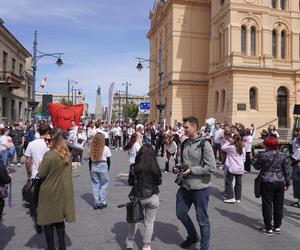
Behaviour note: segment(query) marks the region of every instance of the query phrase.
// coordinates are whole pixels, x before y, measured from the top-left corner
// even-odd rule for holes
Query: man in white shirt
[[[120,124],[116,124],[114,128],[113,129],[113,133],[115,145],[115,148],[117,151],[118,147],[118,145],[120,150],[121,148],[121,142],[122,130],[120,126],[118,125]]]
[[[214,158],[219,160],[219,163],[222,162],[222,156],[221,145],[224,134],[224,130],[221,128],[219,123],[216,123],[213,132],[213,148],[215,156],[216,157]],[[217,155],[218,153],[218,157],[217,159]]]
[[[38,138],[29,143],[26,150],[24,154],[26,157],[26,166],[28,182],[31,183],[37,176],[39,165],[42,160],[44,155],[49,149],[45,141],[45,138],[48,132],[48,126],[44,125],[43,125],[39,127],[39,130],[40,138]],[[37,225],[36,222],[36,216],[35,209],[33,205],[34,204],[30,204],[30,208],[31,216],[33,217],[35,222],[35,226],[37,233],[42,233],[42,229],[41,226]]]

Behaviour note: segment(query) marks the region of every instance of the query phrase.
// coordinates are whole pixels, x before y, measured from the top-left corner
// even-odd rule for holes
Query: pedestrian
[[[264,227],[260,228],[260,231],[267,235],[273,235],[273,233],[280,233],[280,227],[282,223],[283,212],[284,198],[284,191],[287,190],[290,184],[290,178],[288,170],[289,166],[289,163],[286,155],[278,150],[279,142],[275,136],[269,136],[265,138],[263,143],[266,148],[266,151],[258,154],[256,159],[253,164],[254,168],[261,171],[262,182],[261,185],[262,211],[264,222]],[[273,218],[273,224],[271,223]]]
[[[3,161],[1,159],[0,162],[0,188],[4,188],[5,186],[11,182],[11,179],[8,173],[7,169],[4,165]],[[5,198],[0,192],[0,224],[2,223],[2,219],[3,211],[5,204]]]
[[[209,188],[211,181],[211,174],[215,172],[216,167],[216,163],[213,150],[211,144],[207,141],[202,141],[202,140],[198,133],[199,126],[198,119],[195,117],[191,116],[183,119],[185,133],[188,138],[183,143],[181,153],[181,164],[184,169],[182,175],[183,177],[176,195],[176,213],[177,217],[185,227],[188,234],[187,239],[181,243],[181,247],[186,249],[199,241],[198,233],[188,213],[192,204],[194,204],[196,212],[196,216],[200,229],[201,238],[200,249],[205,250],[209,249],[210,231],[210,224],[207,209],[208,209],[209,193]],[[173,169],[175,173],[179,173],[180,169],[178,166]]]
[[[177,155],[177,149],[178,151],[177,145],[173,139],[173,134],[171,133],[166,136],[164,140],[164,149],[165,167],[165,173],[168,173],[169,171],[169,163],[172,155],[173,159],[174,157],[175,164],[176,166],[178,162]]]
[[[293,155],[292,156],[292,162],[293,170],[292,174],[293,184],[293,194],[296,201],[291,204],[292,207],[300,208],[300,146],[300,137],[299,134],[296,140],[296,145],[295,147],[296,149]]]
[[[243,139],[243,146],[245,150],[246,156],[244,166],[245,171],[250,172],[251,172],[251,166],[252,150],[253,136],[251,135],[251,131],[248,127],[245,131],[245,135]]]
[[[36,180],[40,164],[46,152],[50,151],[49,150],[47,143],[49,144],[51,140],[50,136],[47,139],[49,128],[45,125],[43,125],[39,127],[38,132],[40,136],[40,137],[34,140],[29,143],[26,150],[24,154],[26,158],[25,163],[27,174],[27,180],[28,184],[30,184]],[[42,227],[37,224],[36,217],[36,210],[34,205],[33,203],[28,205],[30,205],[30,214],[33,218],[34,222],[35,225],[34,225],[37,233],[42,233]]]
[[[111,153],[109,148],[105,144],[105,139],[103,134],[97,133],[94,137],[90,147],[91,169],[91,180],[94,202],[93,209],[102,209],[107,207],[107,189],[109,182],[109,173],[108,173],[110,166],[110,161]]]
[[[17,124],[14,124],[14,128],[11,132],[10,135],[13,141],[14,147],[15,145],[15,150],[17,161],[17,166],[19,167],[23,166],[21,164],[21,158],[23,155],[23,147],[25,139],[24,134],[24,129],[23,131],[19,123],[15,123]]]
[[[150,144],[144,144],[138,152],[136,158],[135,163],[130,166],[128,182],[130,186],[134,186],[135,181],[136,183],[136,191],[133,187],[131,194],[135,197],[139,199],[143,208],[145,217],[143,223],[144,227],[143,238],[143,250],[151,250],[150,244],[153,232],[154,223],[156,215],[159,205],[159,190],[158,186],[161,185],[162,181],[161,171],[157,161],[155,152]],[[137,223],[130,223],[128,229],[128,234],[126,242],[126,247],[132,250],[136,231],[137,227]]]
[[[241,141],[239,134],[235,134],[229,141],[222,145],[221,150],[227,153],[226,157],[225,166],[228,170],[226,175],[225,184],[225,191],[226,199],[223,201],[226,203],[236,203],[234,202],[241,203],[242,183],[242,176],[244,172],[244,165],[245,153]],[[235,179],[234,192],[233,191],[233,184],[232,186],[233,179]]]
[[[133,133],[135,134],[132,134],[127,145],[126,144],[123,148],[124,151],[128,151],[129,158],[129,162],[130,164],[134,164],[137,153],[141,147],[139,143],[138,142],[138,137],[137,133]]]
[[[71,155],[63,137],[59,133],[53,136],[51,143],[51,150],[45,154],[38,170],[38,175],[42,181],[39,192],[37,211],[37,221],[38,225],[42,225],[44,230],[48,250],[55,250],[54,235],[54,227],[56,230],[57,236],[59,243],[59,249],[66,249],[65,240],[65,225],[64,220],[70,223],[75,221],[75,212],[73,188],[72,177],[72,168]]]
[[[1,157],[5,167],[7,168],[9,163],[12,159],[15,152],[15,147],[13,143],[12,139],[10,136],[10,128],[7,127],[3,129],[3,133],[0,137]]]

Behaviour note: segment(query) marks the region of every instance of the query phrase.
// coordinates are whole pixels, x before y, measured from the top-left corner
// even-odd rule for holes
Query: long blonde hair
[[[58,133],[54,135],[52,139],[52,149],[54,149],[61,157],[66,164],[69,164],[71,157],[71,155],[68,147],[62,135]]]
[[[103,150],[104,152],[105,140],[104,135],[100,133],[97,133],[94,137],[91,144],[90,149],[90,156],[93,162],[94,161],[100,161],[102,158]]]

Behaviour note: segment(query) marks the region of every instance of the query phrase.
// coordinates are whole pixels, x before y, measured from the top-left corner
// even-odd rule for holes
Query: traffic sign
[[[150,103],[148,102],[141,102],[140,105],[140,109],[149,110],[150,108]]]

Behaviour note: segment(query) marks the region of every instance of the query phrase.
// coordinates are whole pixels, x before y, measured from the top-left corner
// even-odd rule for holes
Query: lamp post
[[[78,84],[78,82],[73,80],[70,80],[69,78],[68,83],[68,99],[67,99],[69,103],[70,99],[70,84],[72,88],[72,93],[71,91],[72,95],[72,105],[73,103],[73,92],[74,84]]]
[[[162,126],[164,120],[163,113],[165,106],[163,99],[163,63],[162,59],[163,53],[162,44],[162,40],[160,40],[159,49],[159,59],[158,61],[153,59],[147,59],[138,57],[134,58],[139,60],[139,62],[136,68],[140,71],[143,69],[143,64],[141,63],[147,62],[154,63],[158,65],[159,67],[159,74],[158,72],[159,80],[159,104],[156,105],[156,106],[159,111],[159,122]]]
[[[84,91],[81,89],[74,89],[75,94],[75,98],[74,99],[75,99],[75,103],[74,103],[76,106],[77,98],[77,92],[78,90],[78,95],[82,95],[80,94]],[[72,99],[73,101],[73,89],[72,91]]]
[[[37,103],[35,101],[35,96],[36,78],[37,64],[39,60],[43,57],[52,57],[57,58],[56,63],[57,66],[59,67],[63,65],[63,60],[62,62],[61,55],[65,54],[63,53],[46,53],[42,52],[37,49],[37,31],[35,31],[34,34],[34,38],[33,55],[32,68],[33,76],[32,74],[33,79],[32,94],[32,114],[34,118],[35,116],[35,108],[37,105]]]
[[[125,101],[126,99],[125,110],[125,120],[129,119],[128,118],[128,86],[131,86],[131,83],[125,82],[127,83],[122,83],[122,86],[126,85],[125,86],[126,91],[125,92],[126,96],[125,99],[126,97]]]

